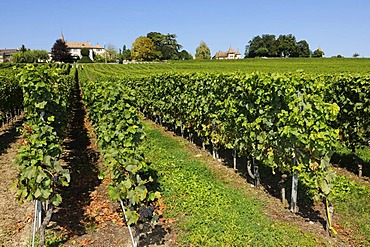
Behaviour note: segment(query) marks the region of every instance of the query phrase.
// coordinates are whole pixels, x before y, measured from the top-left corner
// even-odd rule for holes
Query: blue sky
[[[231,46],[244,54],[245,46],[254,36],[265,34],[293,34],[299,40],[306,40],[309,44],[312,51],[320,46],[327,56],[342,55],[350,58],[354,53],[359,53],[361,57],[370,57],[370,0],[314,0],[310,1],[288,0],[197,0],[178,1],[174,0],[139,0],[135,1],[127,0],[107,0],[103,1],[71,0],[58,1],[54,0],[1,0],[0,9],[1,24],[0,41],[0,49],[20,47],[23,43],[27,48],[50,50],[56,39],[58,39],[62,30],[66,41],[89,41],[94,45],[98,44],[103,45],[113,44],[118,49],[125,45],[129,48],[137,37],[143,36],[152,31],[160,32],[164,34],[173,33],[177,35],[177,41],[194,56],[196,48],[202,40],[210,47],[212,55],[219,50],[226,50]]]

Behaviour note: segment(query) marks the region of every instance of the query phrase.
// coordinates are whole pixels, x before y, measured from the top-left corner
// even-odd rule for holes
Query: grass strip
[[[335,214],[338,214],[338,221],[335,223],[339,224],[338,234],[346,235],[354,241],[355,246],[370,246],[370,189],[369,187],[350,180],[347,176],[338,176],[335,183],[333,201],[335,208]]]
[[[175,229],[178,243],[182,246],[320,246],[325,245],[319,237],[300,231],[297,226],[292,226],[285,223],[274,221],[263,214],[263,203],[253,196],[247,194],[247,192],[223,183],[199,160],[193,159],[191,154],[185,151],[183,142],[165,136],[150,124],[144,123],[147,139],[144,144],[146,158],[152,163],[151,167],[158,173],[160,187],[166,208],[164,213],[166,218],[173,218],[177,221]]]

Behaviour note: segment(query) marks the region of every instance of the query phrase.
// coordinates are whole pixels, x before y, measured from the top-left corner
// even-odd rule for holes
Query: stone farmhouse
[[[230,47],[227,52],[221,52],[223,51],[216,52],[216,53],[213,58],[214,59],[220,59],[218,60],[227,59],[241,59],[241,54],[239,50],[235,51]]]

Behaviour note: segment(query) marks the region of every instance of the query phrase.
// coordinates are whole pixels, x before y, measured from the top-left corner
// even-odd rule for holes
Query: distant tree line
[[[107,53],[103,55],[93,54],[93,58],[94,62],[120,62],[130,60],[144,61],[175,60],[189,60],[194,58],[188,51],[182,49],[182,45],[178,43],[176,34],[164,34],[157,32],[150,32],[145,36],[141,36],[135,39],[130,49],[125,45],[117,51],[115,46],[109,44],[105,49]],[[297,41],[295,36],[291,34],[285,35],[282,34],[277,37],[271,34],[265,34],[261,36],[256,36],[247,43],[245,51],[245,58],[264,57],[324,57],[324,52],[319,48],[312,52],[307,41],[303,40]],[[73,60],[64,41],[57,40],[52,49],[51,53],[54,61],[69,62]],[[195,59],[204,60],[211,58],[210,50],[206,43],[202,41],[196,49]]]
[[[19,51],[12,54],[12,61],[15,63],[31,63],[44,62],[48,60],[49,58],[48,52],[45,50],[33,50],[27,49],[23,44]]]
[[[256,36],[251,40],[250,40],[246,46],[245,53],[245,58],[264,57],[311,57],[309,56],[318,57],[322,57],[324,54],[320,48],[312,52],[307,41],[303,40],[297,41],[295,36],[291,34],[285,35],[281,34],[276,39],[276,36],[271,34],[265,34],[261,36]]]

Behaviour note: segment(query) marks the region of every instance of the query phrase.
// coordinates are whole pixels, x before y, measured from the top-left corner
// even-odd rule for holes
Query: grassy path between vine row
[[[327,246],[349,246],[336,238],[331,238],[327,236],[320,222],[306,222],[301,217],[287,212],[276,198],[267,198],[263,190],[251,188],[240,176],[219,162],[213,161],[209,154],[203,151],[179,137],[173,136],[173,132],[168,132],[149,121],[144,121],[147,138],[145,142],[146,158],[152,163],[151,168],[157,171],[158,179],[163,196],[164,217],[167,223],[173,227],[177,237],[177,244],[188,246]],[[267,210],[268,207],[273,207],[274,215],[270,215],[272,210]]]
[[[16,156],[18,144],[17,141],[19,137],[15,127],[19,127],[22,121],[18,121],[9,125],[0,130],[0,172],[1,176],[0,181],[0,246],[29,246],[29,238],[31,235],[32,231],[33,203],[28,201],[23,204],[19,204],[16,197],[16,193],[15,189],[11,189],[12,185],[17,177],[18,173],[14,160]]]

